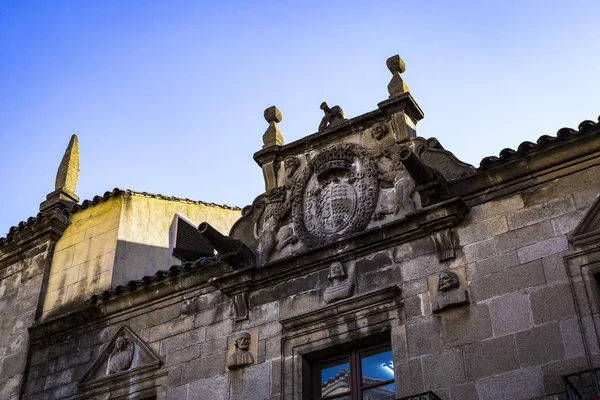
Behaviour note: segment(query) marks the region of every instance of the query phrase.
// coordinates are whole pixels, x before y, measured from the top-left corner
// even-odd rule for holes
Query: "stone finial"
[[[395,55],[387,59],[386,64],[388,68],[392,74],[392,78],[388,86],[388,90],[390,98],[398,96],[409,91],[401,76],[402,73],[405,72],[405,63],[399,55]]]
[[[79,158],[78,139],[77,135],[73,134],[66,150],[64,154],[57,173],[55,184],[55,190],[61,190],[67,193],[74,194],[78,180],[79,170]]]
[[[265,120],[269,123],[269,126],[265,132],[263,136],[263,148],[270,147],[276,145],[283,145],[284,141],[283,137],[276,124],[282,121],[282,115],[276,106],[271,106],[264,111],[264,116]]]
[[[70,207],[78,202],[79,198],[75,193],[79,172],[79,160],[78,137],[74,134],[71,138],[58,169],[55,182],[55,190],[47,195],[46,201],[40,204],[40,211],[44,212],[55,208],[59,205]]]

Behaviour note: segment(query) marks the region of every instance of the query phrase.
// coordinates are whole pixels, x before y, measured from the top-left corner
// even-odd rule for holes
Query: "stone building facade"
[[[600,123],[584,120],[577,129],[565,129],[483,159],[478,169],[462,162],[436,140],[416,136],[416,124],[424,115],[401,78],[405,63],[396,55],[386,61],[393,78],[388,86],[389,97],[372,112],[347,120],[340,106],[320,105],[325,113],[317,133],[286,145],[277,125],[283,116],[275,106],[264,111],[268,126],[263,138],[263,148],[253,156],[264,174],[265,190],[244,210],[118,189],[79,204],[75,191],[77,163],[76,138],[71,142],[59,169],[56,191],[48,195],[37,216],[12,228],[0,242],[0,399],[117,399],[162,400],[225,399],[229,400],[322,399],[540,399],[593,398],[600,353],[598,330],[600,314]],[[198,235],[215,249],[214,253],[184,263],[172,257],[172,220],[179,213],[198,226]]]

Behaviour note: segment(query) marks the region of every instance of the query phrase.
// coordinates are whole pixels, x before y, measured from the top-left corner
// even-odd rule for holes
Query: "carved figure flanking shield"
[[[294,188],[292,209],[294,229],[301,241],[308,247],[314,247],[332,242],[346,235],[366,229],[377,204],[377,198],[379,190],[375,163],[367,152],[361,147],[354,144],[346,143],[331,146],[319,153],[308,163]]]

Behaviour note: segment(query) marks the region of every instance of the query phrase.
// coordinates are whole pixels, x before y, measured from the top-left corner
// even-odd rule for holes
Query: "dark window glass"
[[[320,380],[320,387],[317,394],[319,397],[326,398],[332,398],[337,395],[350,392],[350,365],[348,357],[334,360],[319,364],[317,368],[317,374]]]
[[[377,383],[394,379],[394,374],[391,349],[378,349],[365,352],[361,354],[361,365],[362,385],[371,385]]]
[[[392,383],[387,385],[375,387],[370,389],[363,390],[363,400],[396,400],[395,391],[395,385],[396,384]]]
[[[315,398],[319,400],[356,400],[395,399],[394,369],[391,348],[387,345],[351,351],[343,355],[314,364],[314,388]]]

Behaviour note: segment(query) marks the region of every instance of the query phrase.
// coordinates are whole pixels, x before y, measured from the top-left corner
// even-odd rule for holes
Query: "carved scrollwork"
[[[360,146],[348,143],[330,146],[318,154],[306,166],[293,190],[293,204],[292,209],[294,230],[302,242],[310,248],[332,242],[346,235],[365,229],[370,221],[377,204],[379,188],[375,163],[367,152]]]

